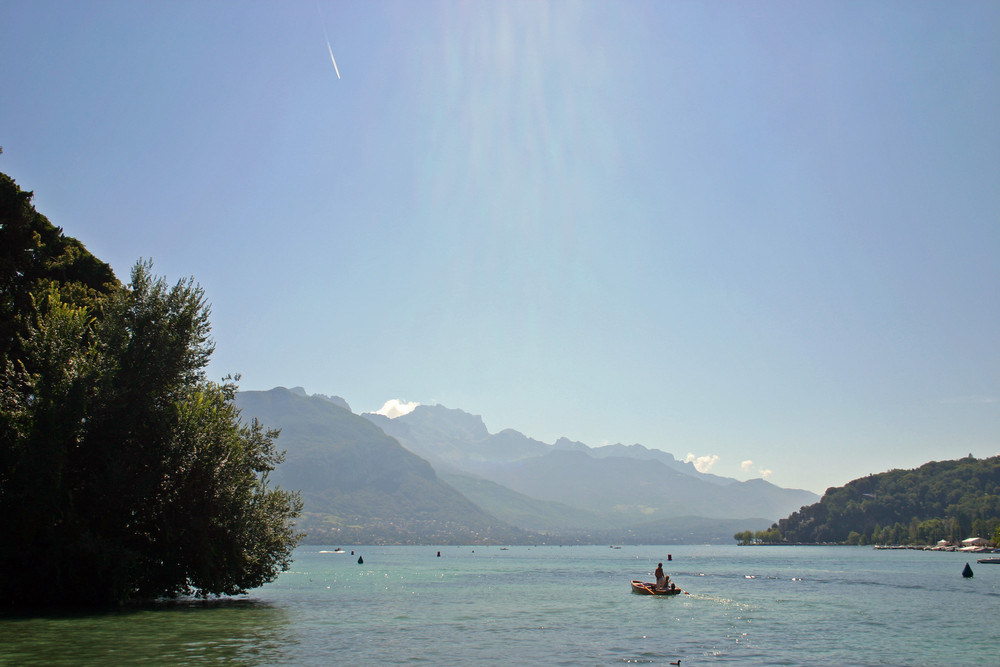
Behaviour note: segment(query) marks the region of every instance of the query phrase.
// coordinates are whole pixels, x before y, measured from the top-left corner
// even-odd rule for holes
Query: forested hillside
[[[736,540],[779,543],[930,544],[943,539],[956,542],[971,536],[998,539],[1000,528],[1000,456],[977,460],[971,456],[960,460],[931,462],[913,470],[894,470],[857,479],[842,487],[828,489],[820,502],[804,507],[760,534],[736,533]]]

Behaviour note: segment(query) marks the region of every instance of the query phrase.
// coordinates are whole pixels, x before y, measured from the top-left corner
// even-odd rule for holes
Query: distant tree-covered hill
[[[956,542],[971,536],[995,538],[1000,527],[1000,456],[977,460],[971,456],[960,460],[931,462],[913,470],[894,470],[857,479],[842,487],[828,489],[819,502],[802,508],[757,536],[758,541],[791,543],[930,544],[943,539]],[[746,541],[752,536],[737,533],[736,539]]]

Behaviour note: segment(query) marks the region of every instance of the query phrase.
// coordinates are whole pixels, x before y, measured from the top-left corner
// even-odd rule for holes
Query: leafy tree
[[[15,575],[0,578],[0,598],[8,607],[35,604],[99,604],[181,594],[214,595],[239,593],[271,580],[288,567],[290,552],[299,538],[292,526],[302,507],[298,495],[269,486],[268,476],[282,458],[273,445],[276,434],[255,421],[244,425],[232,401],[237,387],[230,378],[217,383],[205,379],[204,368],[213,350],[204,292],[189,280],[171,286],[153,276],[151,262],[138,263],[126,287],[104,284],[104,292],[49,276],[25,286],[20,279],[3,283],[2,303],[16,310],[19,326],[6,350],[0,377],[0,568]],[[11,294],[24,288],[28,298]]]
[[[22,191],[9,176],[0,172],[0,354],[19,354],[14,347],[19,336],[23,336],[29,323],[24,315],[33,312],[32,298],[54,285],[72,302],[93,304],[98,295],[108,293],[118,282],[109,266],[89,253],[78,240],[66,236],[44,216],[36,211],[31,203],[32,193]]]
[[[776,524],[772,524],[772,526],[765,530],[759,530],[754,533],[754,542],[761,544],[777,544],[782,542],[782,535]]]

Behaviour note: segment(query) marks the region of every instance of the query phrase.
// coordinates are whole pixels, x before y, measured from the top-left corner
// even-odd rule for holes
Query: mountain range
[[[443,406],[420,406],[394,420],[375,413],[354,414],[343,398],[308,394],[301,387],[239,392],[235,398],[245,421],[256,418],[268,427],[282,430],[275,444],[286,452],[286,459],[270,476],[280,487],[301,491],[306,508],[300,522],[310,543],[574,543],[630,543],[729,542],[735,530],[768,527],[772,522],[820,499],[811,492],[777,487],[761,479],[744,482],[698,472],[692,464],[676,460],[671,454],[639,445],[592,447],[565,439],[549,445],[509,429],[491,435],[479,416]]]

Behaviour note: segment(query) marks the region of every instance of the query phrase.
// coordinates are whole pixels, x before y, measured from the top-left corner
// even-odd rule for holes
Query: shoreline
[[[864,545],[828,542],[826,543],[770,543],[736,544],[740,547],[785,547],[789,546],[840,547],[864,547],[876,550],[907,550],[926,551],[949,552],[967,554],[1000,554],[1000,548],[988,547],[956,547],[952,546],[944,547],[933,545]]]

